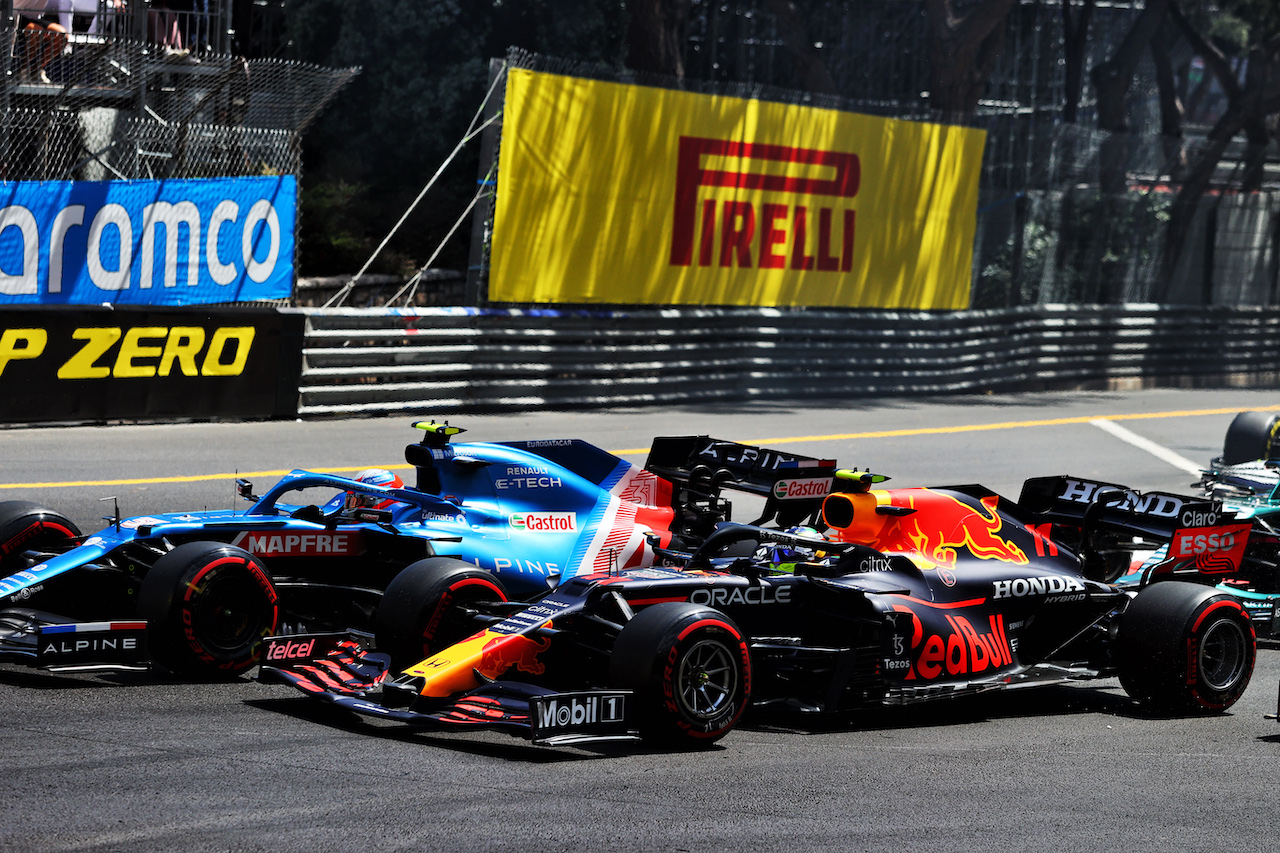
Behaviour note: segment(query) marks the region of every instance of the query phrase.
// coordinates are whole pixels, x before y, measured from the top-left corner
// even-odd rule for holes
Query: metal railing
[[[124,39],[150,43],[180,54],[230,53],[233,33],[233,0],[191,0],[191,8],[170,8],[170,0],[51,0],[44,9],[44,15],[56,16],[58,25],[70,35],[71,44],[94,44],[106,39]],[[0,4],[0,23],[20,31],[21,27],[7,24],[20,16],[32,17],[38,14],[27,9],[24,0],[3,0]]]
[[[298,411],[304,417],[363,413],[497,411],[764,399],[792,399],[1080,388],[1128,388],[1162,385],[1205,387],[1274,383],[1280,375],[1280,308],[1040,305],[988,311],[914,312],[688,308],[627,311],[532,311],[453,308],[380,310],[342,309],[308,310]]]

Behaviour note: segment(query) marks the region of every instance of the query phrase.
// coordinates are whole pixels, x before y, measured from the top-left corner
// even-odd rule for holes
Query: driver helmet
[[[358,482],[398,489],[404,488],[404,484],[400,477],[385,469],[377,468],[368,468],[359,472],[353,479]],[[359,508],[369,508],[383,510],[391,507],[399,502],[391,499],[380,499],[376,496],[347,491],[345,500],[344,509],[350,511]]]
[[[810,561],[823,556],[824,552],[809,547],[780,543],[769,543],[761,550],[765,553],[756,556],[767,564],[771,570],[786,573],[794,573],[796,563]],[[807,526],[794,526],[787,529],[786,533],[810,539],[822,540],[826,538],[817,529]]]

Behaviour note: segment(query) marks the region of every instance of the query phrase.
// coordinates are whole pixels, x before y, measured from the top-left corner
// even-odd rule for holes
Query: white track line
[[[1175,467],[1197,476],[1203,472],[1203,467],[1158,444],[1147,439],[1107,419],[1094,419],[1088,423],[1166,462]]]

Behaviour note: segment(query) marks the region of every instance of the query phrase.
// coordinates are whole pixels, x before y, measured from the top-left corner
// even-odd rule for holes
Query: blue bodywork
[[[527,448],[527,443],[478,443],[432,449],[440,492],[434,495],[412,487],[388,489],[332,474],[292,470],[243,511],[229,509],[167,513],[123,519],[86,538],[81,545],[0,580],[0,596],[6,604],[28,604],[52,579],[99,560],[131,541],[179,543],[196,539],[229,542],[257,555],[270,569],[278,560],[353,558],[367,550],[365,539],[397,539],[401,546],[420,542],[420,556],[456,556],[496,573],[511,594],[521,597],[553,587],[564,577],[593,570],[600,557],[621,566],[652,561],[642,534],[647,530],[662,534],[671,518],[670,485],[642,469],[582,441],[568,440],[556,446],[558,462]],[[343,514],[341,497],[348,492],[396,502],[383,513]],[[304,489],[330,489],[338,496],[311,514],[297,496]],[[666,494],[667,507],[635,503]],[[605,532],[614,533],[612,551],[602,548]],[[630,493],[619,496],[623,483],[631,486]],[[637,513],[652,523],[636,524]]]
[[[52,625],[142,618],[138,599],[146,598],[148,572],[163,556],[190,542],[234,546],[258,558],[279,601],[279,631],[369,629],[386,585],[409,565],[430,557],[455,557],[492,573],[510,599],[530,599],[574,576],[650,565],[658,548],[700,540],[729,516],[731,506],[719,494],[724,487],[765,497],[766,514],[783,521],[812,515],[830,483],[835,463],[697,436],[658,438],[643,468],[577,439],[448,443],[458,429],[432,423],[420,443],[408,445],[404,455],[416,472],[412,486],[389,487],[322,472],[293,470],[258,497],[247,481],[236,481],[247,508],[179,512],[115,519],[105,528],[80,540],[56,512],[25,502],[0,503],[0,657],[29,657],[33,634]]]

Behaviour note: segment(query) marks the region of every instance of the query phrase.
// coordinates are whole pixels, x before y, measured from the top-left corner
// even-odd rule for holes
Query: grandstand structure
[[[6,73],[0,76],[0,176],[5,180],[60,180],[93,181],[297,174],[301,163],[301,135],[359,69],[331,69],[279,59],[282,0],[259,3],[237,0],[198,0],[194,9],[171,11],[159,0],[152,3],[115,0],[52,0],[49,11],[62,2],[63,20],[70,23],[66,46],[42,70],[33,66],[47,33],[23,28],[13,0],[0,0],[0,21],[8,48]]]

